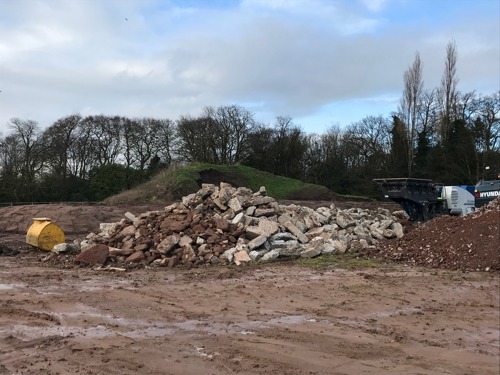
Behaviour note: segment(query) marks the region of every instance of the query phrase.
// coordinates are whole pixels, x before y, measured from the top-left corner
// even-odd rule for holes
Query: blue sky
[[[74,113],[120,115],[131,117],[148,116],[175,120],[184,114],[199,115],[204,106],[239,104],[254,113],[256,120],[272,125],[276,116],[289,116],[307,132],[322,133],[334,124],[344,126],[370,115],[388,116],[397,109],[403,88],[403,73],[413,61],[416,51],[422,56],[424,87],[430,90],[438,86],[443,72],[446,46],[451,40],[455,41],[458,54],[458,90],[490,94],[500,89],[500,1],[496,0],[203,0],[0,0],[0,133],[7,134],[11,117],[36,120],[43,129],[59,118]]]

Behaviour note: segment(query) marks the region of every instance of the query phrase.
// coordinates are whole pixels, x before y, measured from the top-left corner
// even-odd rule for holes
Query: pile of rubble
[[[368,255],[376,258],[405,263],[411,265],[418,265],[427,267],[468,271],[500,271],[500,196],[476,211],[464,217],[444,215],[423,223],[419,223],[402,238],[395,241],[389,241],[385,242],[375,250],[370,250]]]
[[[281,205],[273,198],[268,196],[263,186],[256,193],[245,187],[235,188],[225,182],[218,185],[204,184],[200,190],[159,211],[149,211],[136,216],[129,213],[118,223],[102,223],[98,234],[90,233],[81,244],[81,252],[76,256],[77,261],[90,264],[130,264],[143,263],[161,266],[174,267],[178,265],[195,266],[207,264],[239,264],[256,260],[266,261],[286,257],[313,257],[325,254],[339,254],[347,252],[358,252],[374,247],[379,241],[389,238],[402,238],[403,227],[398,220],[404,218],[404,211],[393,213],[381,207],[375,211],[357,208],[341,210],[332,205],[315,209],[296,205]]]

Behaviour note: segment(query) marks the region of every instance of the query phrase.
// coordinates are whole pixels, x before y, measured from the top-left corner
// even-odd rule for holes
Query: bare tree
[[[406,127],[406,138],[408,142],[407,154],[406,154],[408,170],[406,175],[411,176],[414,156],[419,130],[419,122],[418,122],[420,115],[419,111],[421,106],[423,85],[422,74],[422,65],[419,53],[417,51],[413,64],[404,74],[404,91],[400,106],[400,118]]]
[[[457,86],[458,80],[456,77],[457,53],[456,48],[456,43],[452,41],[448,43],[446,48],[445,69],[441,81],[441,86],[438,91],[439,95],[438,94],[441,110],[441,137],[445,139],[450,129],[450,126],[454,119],[454,111],[457,100]]]
[[[271,154],[269,158],[273,164],[273,173],[284,176],[299,179],[303,177],[302,164],[304,154],[307,148],[306,135],[299,126],[294,123],[291,117],[287,116],[278,116],[274,127],[273,144],[271,150]]]
[[[325,151],[322,142],[322,137],[319,135],[314,133],[305,136],[305,142],[306,146],[303,158],[301,162],[302,167],[303,175],[306,181],[311,182],[317,184],[321,184],[320,180],[324,164],[325,164]]]
[[[198,162],[219,163],[216,147],[212,139],[216,131],[216,127],[212,118],[204,116],[195,118],[190,116],[182,116],[177,122],[177,137],[180,139],[177,145],[176,152],[180,160],[188,162]]]
[[[217,108],[211,107],[206,107],[200,117],[194,118],[187,116],[180,119],[177,125],[177,131],[179,142],[177,152],[185,161],[197,161],[221,164],[235,164],[245,160],[249,153],[249,143],[250,135],[255,127],[255,122],[251,113],[243,108],[238,106],[222,106]]]
[[[176,136],[176,127],[175,122],[169,119],[155,119],[155,126],[150,130],[155,134],[157,134],[155,145],[155,151],[153,156],[159,157],[161,161],[167,165],[170,165],[173,161],[174,157],[173,152],[177,144],[178,140]]]
[[[153,158],[157,157],[169,166],[172,160],[172,151],[175,133],[175,125],[172,120],[165,119],[143,118],[142,119],[126,120],[123,129],[123,141],[124,147],[123,151],[127,167],[135,167],[142,171],[144,171]]]
[[[475,122],[476,124],[481,123],[482,125],[479,129],[475,129],[477,132],[478,143],[480,144],[479,148],[481,152],[489,153],[491,151],[497,152],[500,151],[500,91],[489,96],[479,97],[475,100],[476,115],[477,117]]]
[[[66,178],[69,172],[69,154],[72,144],[76,141],[75,132],[82,118],[78,113],[59,119],[51,126],[43,132],[43,142],[46,146],[45,156],[51,170],[50,172],[63,178]]]
[[[430,91],[424,91],[422,94],[418,113],[420,126],[418,132],[426,134],[431,141],[437,130],[438,112],[436,98],[437,93],[435,89],[434,89]]]
[[[217,153],[221,164],[234,164],[242,161],[248,155],[248,140],[250,132],[255,128],[255,123],[252,113],[240,106],[232,105],[230,106],[221,106],[216,108],[210,107],[205,107],[203,116],[207,117],[212,119],[216,128],[216,132],[213,136],[213,141],[216,146]]]
[[[385,157],[390,151],[390,125],[387,119],[381,116],[367,116],[361,120],[350,125],[346,130],[344,134],[344,143],[350,152],[345,156],[350,159],[349,163],[355,168],[367,167],[375,171],[379,171],[384,165]]]
[[[344,134],[339,125],[333,125],[321,136],[322,142],[324,149],[324,155],[326,163],[331,163],[334,161],[343,160],[342,150],[342,146],[343,138]]]
[[[41,141],[39,124],[35,121],[31,120],[22,120],[18,118],[14,118],[10,120],[10,127],[13,131],[12,136],[18,138],[21,149],[21,169],[20,167],[22,191],[25,199],[30,199],[33,195],[36,185],[35,183],[44,166],[44,158],[43,156],[44,148]]]
[[[22,162],[23,158],[21,142],[19,138],[13,135],[9,135],[0,141],[0,197],[4,197],[8,200],[17,200],[22,199],[19,183],[22,176]]]
[[[82,179],[88,179],[88,172],[97,164],[95,154],[96,156],[96,143],[93,137],[91,123],[84,121],[80,121],[74,133],[75,135],[75,141],[70,145],[68,155],[68,165],[70,174]]]
[[[111,117],[100,115],[96,116],[89,116],[84,119],[83,122],[87,123],[92,136],[92,141],[95,145],[95,155],[97,163],[100,166],[116,163],[120,154],[121,140],[121,130],[123,126],[123,118],[117,116]]]
[[[18,137],[13,135],[9,135],[0,141],[0,175],[3,177],[9,176],[11,178],[18,177],[21,175],[22,163],[22,147],[21,142]]]
[[[274,129],[263,124],[257,124],[253,130],[250,133],[248,137],[248,153],[243,161],[247,165],[264,171],[273,172],[273,165],[269,161],[272,154],[273,144]]]

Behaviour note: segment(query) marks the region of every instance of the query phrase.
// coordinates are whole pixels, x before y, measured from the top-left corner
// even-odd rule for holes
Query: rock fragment
[[[403,234],[403,227],[389,211],[383,209],[374,211],[359,209],[340,210],[334,205],[314,209],[297,205],[279,205],[263,186],[255,193],[244,187],[235,188],[225,182],[218,185],[203,184],[201,189],[158,211],[151,211],[135,215],[128,212],[120,223],[103,223],[99,234],[89,234],[81,244],[86,247],[97,244],[99,250],[83,255],[88,250],[84,248],[78,256],[79,261],[91,264],[104,263],[108,256],[115,262],[128,264],[142,263],[165,267],[210,265],[215,264],[240,264],[251,261],[269,261],[277,258],[314,257],[325,254],[342,254],[346,252],[360,252],[383,238],[400,238]]]
[[[76,261],[92,265],[96,265],[98,264],[103,265],[106,261],[109,254],[109,249],[107,245],[102,244],[98,244],[85,248],[83,248],[80,253],[76,257]]]

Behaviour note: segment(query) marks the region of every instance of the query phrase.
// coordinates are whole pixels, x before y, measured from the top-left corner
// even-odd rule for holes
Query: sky
[[[489,95],[500,90],[500,0],[0,0],[0,135],[8,135],[10,118],[37,121],[42,129],[70,114],[166,118],[175,120],[184,115],[200,116],[205,106],[238,105],[250,111],[259,122],[272,126],[277,116],[288,116],[307,133],[323,133],[334,125],[345,126],[369,116],[389,116],[397,110],[403,89],[403,74],[413,62],[417,51],[422,59],[424,89],[438,88],[443,73],[447,44],[452,40],[456,43],[458,90]]]

